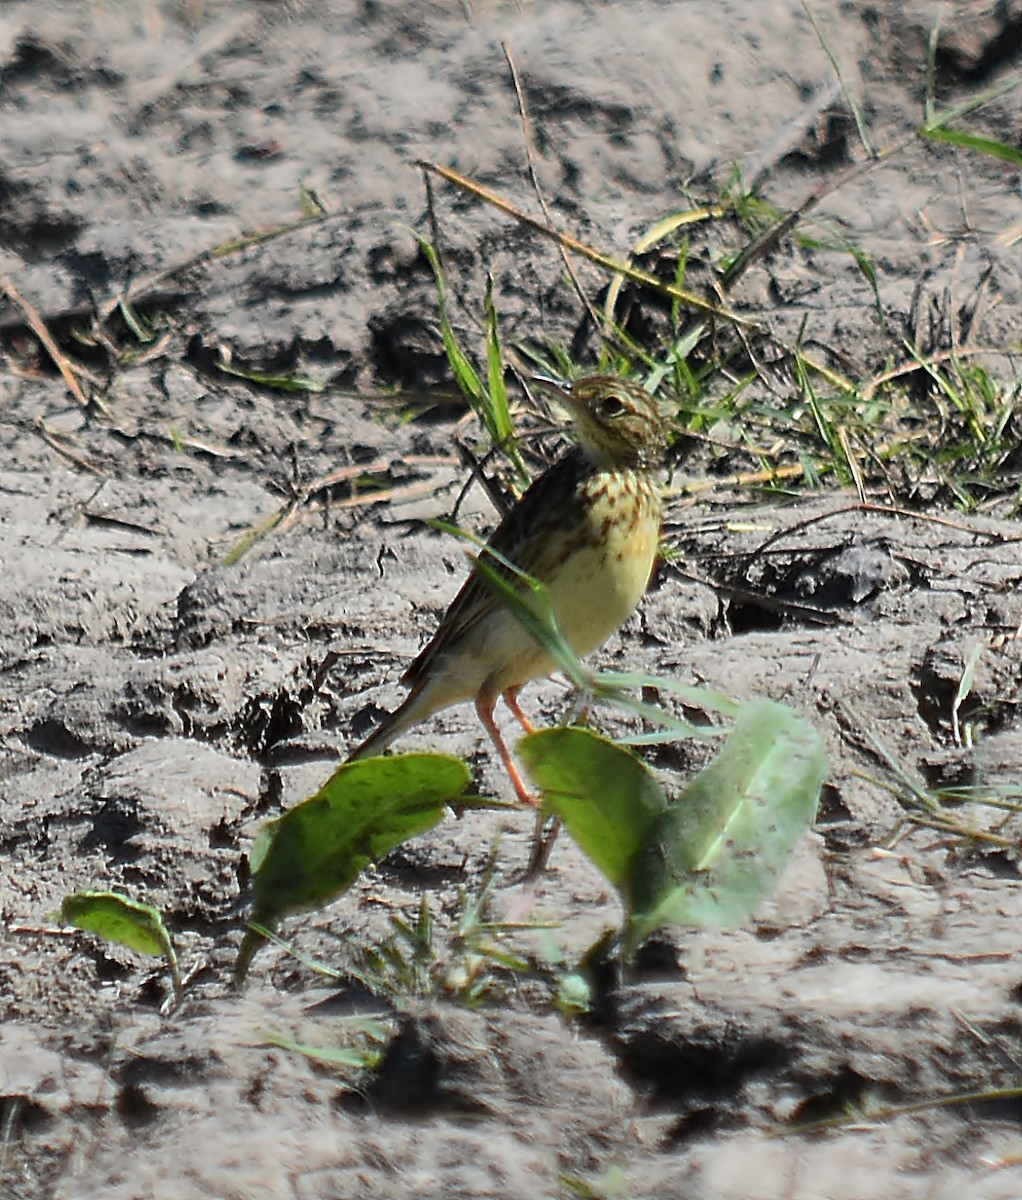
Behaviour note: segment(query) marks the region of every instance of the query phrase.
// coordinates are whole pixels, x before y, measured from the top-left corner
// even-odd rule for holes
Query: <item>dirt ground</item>
[[[735,502],[677,468],[666,532],[681,554],[599,661],[785,701],[813,716],[834,760],[818,825],[775,899],[741,932],[675,931],[587,1021],[564,1019],[538,984],[475,1012],[434,998],[405,1006],[376,1076],[354,1094],[341,1074],[262,1043],[267,1032],[328,1046],[358,998],[275,948],[262,952],[240,994],[230,976],[243,925],[247,852],[260,821],[315,790],[337,758],[402,693],[396,681],[458,586],[463,551],[417,518],[450,513],[466,475],[452,441],[474,429],[435,389],[448,382],[431,275],[409,229],[429,232],[421,158],[455,167],[537,213],[503,41],[510,47],[531,112],[537,174],[555,223],[619,256],[658,218],[725,184],[735,163],[774,204],[796,206],[862,154],[821,42],[797,0],[562,2],[140,0],[11,2],[0,8],[0,272],[61,338],[98,308],[115,351],[133,344],[112,302],[129,287],[143,315],[173,314],[166,338],[112,371],[109,347],[77,345],[107,389],[108,412],[84,412],[49,363],[10,292],[0,302],[0,1012],[0,1193],[21,1199],[118,1198],[687,1196],[691,1200],[855,1200],[888,1197],[1006,1200],[1022,1195],[1020,888],[1014,822],[1000,851],[915,827],[885,849],[905,816],[893,763],[926,784],[1017,788],[1022,760],[1022,528],[998,517],[864,512],[834,490],[790,504]],[[783,335],[824,346],[859,378],[905,357],[901,338],[982,301],[982,345],[1018,346],[1020,179],[1016,169],[912,139],[882,168],[847,179],[820,208],[875,260],[886,329],[854,261],[828,250],[785,243],[750,277],[737,300]],[[454,818],[391,859],[325,912],[287,921],[284,935],[340,971],[429,892],[441,945],[497,843],[499,914],[553,925],[531,945],[572,961],[618,918],[609,889],[563,840],[535,886],[514,882],[529,849],[528,813]],[[476,348],[487,271],[509,344],[548,337],[594,353],[555,246],[439,181],[434,202],[463,335]],[[907,137],[922,115],[932,4],[817,0],[812,9],[879,146]],[[134,956],[52,925],[64,894],[113,886],[160,906],[178,936],[188,984],[183,1005],[168,1013],[166,974]],[[1022,3],[947,5],[936,69],[943,104],[957,103],[1018,67]],[[484,792],[508,793],[470,708],[453,708],[402,743],[466,755]],[[216,370],[221,346],[248,367],[308,374],[331,385],[321,393],[272,391]],[[202,251],[300,219],[304,186],[337,216],[211,259]],[[1022,102],[1016,89],[983,110],[980,131],[1017,144]],[[566,688],[552,680],[528,688],[527,707],[545,722],[564,712]],[[959,681],[978,648],[976,679],[957,716],[978,733],[971,749],[954,721]],[[229,554],[294,498],[293,515],[232,563]],[[830,1131],[780,1134],[786,1123],[860,1114]],[[398,420],[394,388],[434,406],[420,420]],[[697,764],[688,751],[661,751],[652,761],[685,775]],[[485,528],[487,504],[474,488],[461,514]],[[953,815],[992,827],[1002,815],[966,805]],[[596,297],[606,277],[580,262],[582,284]],[[358,477],[385,491],[372,503]]]

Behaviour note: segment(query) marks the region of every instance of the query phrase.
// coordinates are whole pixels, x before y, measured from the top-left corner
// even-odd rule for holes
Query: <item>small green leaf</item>
[[[829,767],[821,738],[809,722],[785,706],[764,699],[745,704],[719,756],[699,774],[651,830],[642,851],[631,864],[630,889],[632,900],[627,941],[633,946],[663,924],[684,923],[702,927],[729,928],[741,924],[770,893],[794,849],[816,817],[820,791]]]
[[[173,951],[171,940],[160,913],[152,906],[134,901],[115,892],[90,892],[75,893],[65,898],[61,908],[61,919],[64,923],[101,936],[143,954],[163,958]]]
[[[171,936],[159,911],[153,906],[135,901],[116,892],[88,891],[66,896],[61,907],[60,918],[63,923],[97,935],[142,954],[166,959],[171,970],[175,994],[179,995],[181,986],[177,957]]]
[[[283,916],[301,909],[325,905],[347,889],[364,869],[406,840],[433,827],[442,818],[445,807],[462,795],[471,777],[467,766],[457,758],[428,754],[411,754],[380,758],[370,758],[342,765],[319,791],[272,822],[261,833],[252,851],[253,922],[272,930]],[[235,968],[236,979],[242,980],[254,953],[266,938],[251,928],[245,935]]]
[[[300,1054],[323,1065],[362,1070],[367,1068],[374,1056],[370,1050],[339,1047],[320,1047],[306,1044],[280,1037],[274,1037],[267,1035],[264,1044],[273,1045],[285,1050]]]
[[[581,728],[552,728],[527,736],[518,745],[518,752],[532,780],[541,788],[545,807],[561,819],[573,839],[609,882],[628,896],[632,863],[649,833],[668,805],[662,789],[651,771],[632,754],[606,739]]]
[[[592,983],[583,972],[571,972],[563,975],[558,980],[555,995],[555,1003],[562,1013],[569,1016],[575,1016],[592,1012],[594,999]]]

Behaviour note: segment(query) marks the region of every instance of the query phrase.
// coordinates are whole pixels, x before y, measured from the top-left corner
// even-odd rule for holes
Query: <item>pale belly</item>
[[[634,612],[647,587],[659,543],[659,505],[652,497],[636,521],[608,531],[580,546],[545,582],[560,630],[578,655],[583,657],[604,643]],[[443,705],[481,695],[495,698],[501,692],[557,670],[557,664],[503,605],[497,607],[471,630],[447,656],[442,674],[447,675]]]

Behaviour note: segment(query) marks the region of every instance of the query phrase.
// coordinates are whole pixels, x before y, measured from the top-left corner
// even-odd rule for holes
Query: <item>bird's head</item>
[[[588,458],[597,466],[646,469],[659,465],[666,446],[665,421],[657,402],[638,384],[609,375],[592,375],[577,379],[568,386],[551,385],[549,381],[539,381],[554,390],[571,415],[579,444]]]

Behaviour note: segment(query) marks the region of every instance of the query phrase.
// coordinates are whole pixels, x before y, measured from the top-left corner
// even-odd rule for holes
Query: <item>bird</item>
[[[526,585],[500,561],[501,557],[546,586],[558,627],[580,658],[601,646],[635,610],[647,588],[658,553],[662,505],[658,474],[666,446],[666,423],[656,400],[637,383],[607,374],[593,374],[556,387],[574,426],[575,445],[536,478],[498,524],[479,556],[523,592]],[[531,680],[553,673],[558,666],[548,652],[526,629],[474,568],[449,606],[434,635],[401,678],[409,690],[405,699],[348,757],[347,762],[380,754],[405,732],[444,708],[471,700],[504,765],[519,801],[536,804],[493,717],[500,697],[527,734],[535,728],[519,704],[519,691]]]

